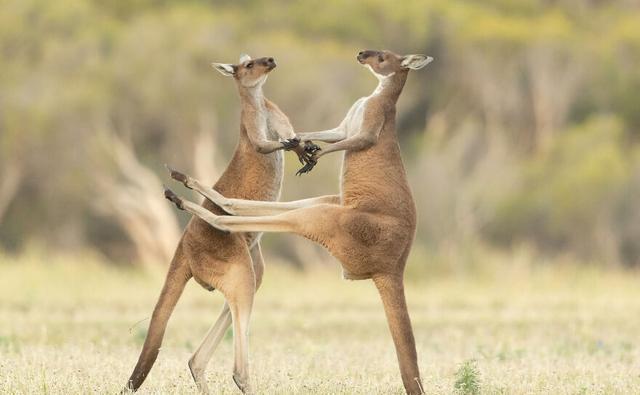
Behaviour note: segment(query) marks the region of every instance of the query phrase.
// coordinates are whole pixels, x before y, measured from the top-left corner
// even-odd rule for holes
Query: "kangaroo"
[[[146,378],[158,354],[168,320],[187,282],[192,277],[207,290],[219,289],[226,300],[219,317],[189,361],[189,367],[198,388],[204,393],[208,393],[204,372],[213,352],[229,326],[233,323],[235,361],[233,375],[235,382],[243,392],[249,391],[247,356],[247,332],[254,294],[261,284],[264,268],[264,264],[259,242],[261,234],[255,232],[229,234],[213,228],[195,216],[186,227],[169,268],[164,285],[152,315],[147,336],[137,363],[130,377],[125,390],[137,390]],[[252,59],[247,55],[242,55],[239,64],[212,63],[213,67],[224,75],[234,77],[242,104],[239,142],[230,163],[213,188],[221,193],[237,198],[270,201],[279,200],[283,174],[283,155],[280,150],[294,150],[303,163],[310,158],[304,150],[313,151],[313,143],[307,142],[304,147],[300,144],[286,115],[273,103],[264,97],[262,87],[268,75],[277,65],[272,57]],[[202,208],[208,212],[224,213],[211,202],[205,199]]]
[[[165,190],[165,196],[180,208],[188,211],[220,230],[230,232],[288,232],[297,234],[323,245],[342,265],[344,278],[353,280],[372,279],[379,291],[395,346],[403,384],[408,394],[423,394],[417,360],[417,353],[404,293],[403,276],[405,264],[414,238],[416,223],[416,210],[402,161],[395,126],[396,103],[408,76],[408,71],[420,69],[434,59],[423,55],[400,56],[390,51],[365,50],[357,54],[357,60],[378,78],[379,84],[372,94],[356,101],[338,127],[330,130],[299,134],[300,138],[332,143],[320,151],[316,151],[301,171],[308,171],[320,157],[334,151],[345,150],[340,195],[320,197],[290,202],[266,202],[248,201],[224,196],[212,189],[204,187],[196,180],[181,173],[172,176],[206,197],[233,216],[221,216],[180,197],[170,190]]]

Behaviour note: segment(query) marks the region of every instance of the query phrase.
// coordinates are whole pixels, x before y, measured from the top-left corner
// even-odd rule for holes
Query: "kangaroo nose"
[[[274,59],[273,58],[269,58],[266,60],[270,63],[273,63],[274,61]]]
[[[360,51],[358,54],[358,56],[363,56],[364,55],[364,51]]]

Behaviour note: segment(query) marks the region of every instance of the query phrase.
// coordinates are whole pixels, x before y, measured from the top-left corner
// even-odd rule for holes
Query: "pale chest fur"
[[[284,170],[284,154],[282,150],[278,150],[268,154],[263,154],[265,161],[270,162],[270,164],[264,172],[265,178],[269,178],[269,173],[272,173],[272,186],[269,200],[279,200],[281,187]],[[261,111],[257,114],[256,119],[257,125],[262,137],[268,140],[279,141],[279,136],[278,131],[281,126],[279,123],[279,117],[275,114],[262,106]]]
[[[362,128],[364,118],[365,110],[372,100],[379,100],[380,96],[385,88],[390,84],[390,78],[393,74],[387,77],[378,75],[374,73],[379,80],[379,84],[371,95],[358,99],[352,106],[345,117],[344,124],[346,135],[346,137],[351,137],[359,133]]]
[[[412,210],[412,199],[400,153],[395,130],[395,111],[387,109],[381,129],[375,145],[362,150],[346,151],[343,162],[341,178],[341,192],[346,205],[356,205],[365,210],[378,210],[384,207],[390,211],[395,211],[397,216],[409,218],[413,217]],[[355,102],[347,114],[344,123],[345,133],[347,138],[351,137],[360,133],[365,122],[365,114],[372,114],[368,106],[376,106],[375,110],[379,111],[385,107],[380,105],[381,95],[385,83],[383,79],[379,86],[370,96],[361,98]]]
[[[352,106],[346,115],[344,123],[346,135],[347,137],[351,137],[359,133],[361,129],[365,111],[366,105],[370,97],[364,97],[357,100]]]
[[[256,128],[260,138],[267,139],[271,140],[270,135],[271,134],[269,126],[269,115],[267,110],[264,104],[257,106],[255,116],[255,121]]]
[[[280,115],[271,111],[263,104],[261,104],[256,107],[255,122],[259,135],[266,140],[277,141],[279,140],[279,135],[278,131],[285,127],[284,122],[280,119]]]
[[[366,109],[368,105],[373,105],[372,102],[379,100],[379,96],[381,89],[379,86],[370,96],[359,98],[352,106],[345,117],[344,124],[346,135],[346,137],[351,137],[358,134],[362,129]]]

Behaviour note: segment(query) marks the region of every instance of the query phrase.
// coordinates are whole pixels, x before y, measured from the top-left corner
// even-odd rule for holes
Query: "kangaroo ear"
[[[244,63],[246,61],[251,60],[251,56],[245,53],[244,53],[242,54],[241,54],[239,59],[239,63]]]
[[[407,55],[402,58],[401,66],[410,69],[417,70],[422,68],[432,61],[433,61],[433,57],[428,56],[419,54],[410,54],[412,55]]]
[[[219,63],[212,63],[211,65],[222,74],[226,76],[234,76],[237,70],[237,66],[231,64]]]

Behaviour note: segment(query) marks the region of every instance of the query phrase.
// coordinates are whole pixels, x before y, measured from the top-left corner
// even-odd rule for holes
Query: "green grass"
[[[454,387],[460,393],[466,395],[476,395],[480,393],[480,379],[476,361],[472,359],[464,362],[456,372],[456,379]]]
[[[601,394],[638,393],[640,386],[640,287],[637,273],[567,268],[505,269],[486,276],[451,275],[408,281],[407,292],[415,332],[424,387],[428,394]],[[150,314],[163,279],[163,273],[148,273],[105,266],[87,258],[0,257],[0,392],[65,394],[116,393],[129,376],[143,341]],[[338,267],[329,267],[304,274],[271,264],[255,303],[250,336],[251,375],[255,390],[262,394],[403,394],[392,343],[375,289],[371,283],[342,281]],[[197,393],[187,368],[188,358],[218,314],[223,299],[219,293],[208,293],[191,281],[173,316],[159,357],[141,393]],[[232,359],[232,337],[228,333],[209,365],[208,380],[214,393],[239,394],[231,379]]]

